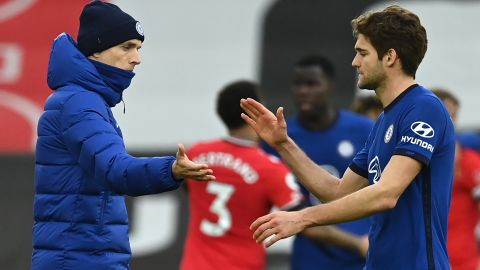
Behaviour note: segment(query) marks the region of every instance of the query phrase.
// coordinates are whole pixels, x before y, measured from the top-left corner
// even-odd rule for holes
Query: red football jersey
[[[297,205],[301,200],[301,194],[293,176],[285,165],[276,158],[266,153],[251,142],[232,138],[228,138],[199,143],[191,147],[187,153],[188,157],[198,163],[207,163],[212,168],[217,180],[209,182],[202,182],[190,180],[185,181],[187,185],[189,195],[190,217],[189,226],[181,266],[181,270],[238,269],[265,269],[265,250],[264,246],[255,242],[252,237],[253,233],[249,228],[250,224],[259,217],[269,213],[273,206],[285,209]]]
[[[478,261],[478,254],[474,232],[478,219],[478,193],[475,199],[475,192],[480,186],[480,155],[473,150],[463,149],[461,153],[458,166],[458,170],[454,179],[451,205],[448,224],[448,239],[447,244],[452,270],[473,270],[477,269]]]

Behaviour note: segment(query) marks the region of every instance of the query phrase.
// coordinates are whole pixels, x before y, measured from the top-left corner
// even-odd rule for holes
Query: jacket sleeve
[[[176,158],[170,157],[137,158],[127,154],[122,137],[117,132],[110,121],[108,109],[100,96],[94,93],[81,92],[70,98],[63,106],[61,121],[63,140],[68,150],[74,157],[87,176],[94,179],[119,194],[135,196],[158,193],[176,189],[180,186],[181,182],[174,179],[171,167]]]

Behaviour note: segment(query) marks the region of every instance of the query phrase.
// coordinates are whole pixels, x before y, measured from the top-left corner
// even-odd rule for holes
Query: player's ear
[[[398,55],[395,49],[391,48],[389,49],[388,49],[383,58],[385,64],[389,67],[393,66],[395,62],[398,58]]]

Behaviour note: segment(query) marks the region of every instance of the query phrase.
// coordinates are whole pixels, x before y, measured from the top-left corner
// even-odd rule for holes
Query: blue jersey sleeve
[[[356,155],[352,161],[349,166],[350,169],[359,175],[363,177],[368,179],[367,163],[368,157],[368,150],[367,143]]]
[[[446,131],[447,121],[451,121],[447,111],[442,104],[440,100],[432,96],[424,96],[408,109],[404,115],[400,120],[398,124],[398,132],[397,143],[393,154],[408,156],[415,159],[428,166],[431,158],[436,147],[440,146],[442,142],[441,138],[443,138]]]
[[[457,139],[460,143],[463,148],[467,148],[472,149],[476,151],[480,151],[480,135],[476,132],[463,132],[457,134]]]

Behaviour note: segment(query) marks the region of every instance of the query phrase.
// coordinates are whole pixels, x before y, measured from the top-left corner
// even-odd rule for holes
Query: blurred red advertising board
[[[62,32],[68,32],[76,39],[79,15],[84,5],[90,1],[82,0],[0,0],[0,153],[30,153],[34,151],[34,145],[36,137],[36,122],[43,109],[44,100],[51,92],[46,83],[46,76],[50,47],[55,37]]]

